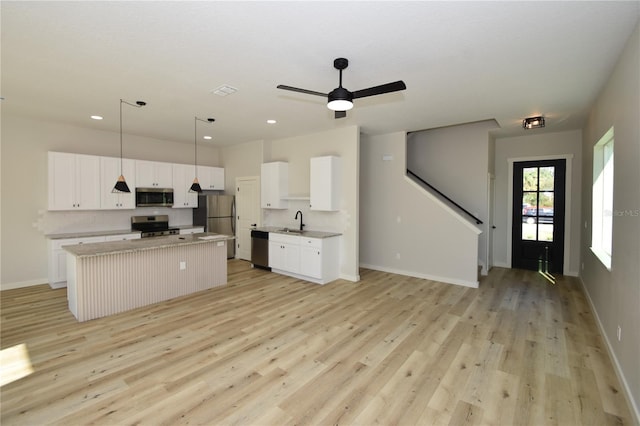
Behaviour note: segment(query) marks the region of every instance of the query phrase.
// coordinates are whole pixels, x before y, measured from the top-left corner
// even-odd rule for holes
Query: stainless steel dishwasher
[[[272,270],[269,266],[269,231],[251,230],[251,262],[253,267],[269,270]]]

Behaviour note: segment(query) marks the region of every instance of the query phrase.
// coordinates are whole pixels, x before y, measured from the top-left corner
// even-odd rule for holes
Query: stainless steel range
[[[168,215],[157,215],[153,216],[131,216],[131,229],[134,231],[141,231],[141,237],[144,238],[179,234],[179,228],[170,228],[168,224]]]

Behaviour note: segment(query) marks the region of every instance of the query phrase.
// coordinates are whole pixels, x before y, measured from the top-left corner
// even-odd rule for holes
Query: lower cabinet
[[[135,233],[116,235],[111,235],[104,237],[104,242],[117,241],[127,240],[140,239],[141,237],[141,233],[139,232],[135,232]]]
[[[188,234],[203,233],[204,231],[204,227],[195,227],[193,228],[186,228],[180,229],[179,234],[182,235]]]
[[[48,280],[51,288],[61,288],[66,287],[67,276],[66,265],[66,258],[67,252],[62,248],[65,246],[89,243],[104,242],[106,238],[103,236],[99,236],[95,237],[74,238],[64,239],[53,239],[49,240],[48,245],[49,258],[48,263]]]
[[[134,239],[139,239],[142,235],[138,232],[133,233],[102,236],[57,239],[50,239],[48,242],[48,281],[51,288],[61,288],[66,287],[67,277],[66,263],[67,251],[62,247],[70,245],[116,241]]]
[[[339,277],[339,237],[321,238],[310,238],[306,237],[269,233],[269,265],[274,272],[292,276],[321,284],[331,282]]]

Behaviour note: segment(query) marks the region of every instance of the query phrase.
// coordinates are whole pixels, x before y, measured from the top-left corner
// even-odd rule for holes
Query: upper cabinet
[[[100,157],[100,172],[101,196],[100,209],[135,209],[135,189],[136,185],[135,176],[135,161],[130,159],[122,159],[122,175],[124,176],[128,186],[132,192],[128,193],[113,193],[112,190],[117,180],[121,173],[121,162],[120,158],[108,157]]]
[[[136,160],[135,164],[136,172],[136,187],[141,187],[146,188],[150,187],[167,188],[173,188],[173,174],[172,163],[157,162],[140,160]]]
[[[194,208],[198,206],[198,193],[189,191],[195,176],[195,169],[194,165],[177,164],[173,164],[173,176],[172,183],[173,181],[174,199],[173,208]]]
[[[94,210],[100,208],[100,161],[98,156],[54,152],[48,152],[48,173],[49,177],[48,196],[48,210]]]
[[[341,189],[341,158],[335,156],[311,157],[310,164],[310,209],[318,211],[337,211],[340,209]]]
[[[225,173],[224,168],[217,167],[203,166],[197,166],[198,173],[198,177],[202,190],[224,190],[225,184]]]
[[[285,199],[288,194],[288,163],[284,162],[272,162],[261,164],[261,207],[273,209],[287,209],[288,203]]]
[[[188,192],[196,173],[193,164],[179,164],[98,156],[56,152],[48,152],[48,210],[100,210],[135,209],[135,188],[174,188],[174,208],[197,208],[197,193]],[[225,173],[224,168],[204,166],[198,166],[198,177],[203,190],[224,190]],[[120,174],[124,176],[131,193],[112,193],[113,188]]]

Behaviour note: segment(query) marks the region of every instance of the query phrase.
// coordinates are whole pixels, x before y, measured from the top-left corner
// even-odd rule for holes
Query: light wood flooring
[[[494,268],[477,290],[370,270],[361,270],[362,281],[354,283],[341,280],[321,286],[251,268],[246,261],[229,262],[229,285],[86,323],[77,323],[67,308],[65,289],[53,290],[44,285],[2,292],[2,349],[25,343],[34,373],[1,387],[1,425],[81,424],[332,425],[512,425],[600,425],[633,423],[587,301],[576,278],[560,277],[554,286],[534,272]]]

